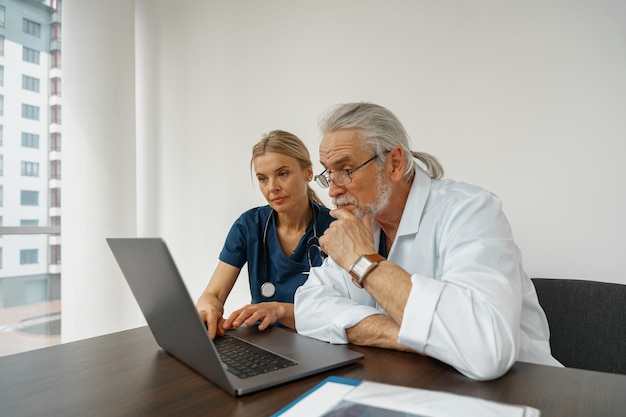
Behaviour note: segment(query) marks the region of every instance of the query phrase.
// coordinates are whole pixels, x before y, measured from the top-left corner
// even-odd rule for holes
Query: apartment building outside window
[[[0,220],[0,247],[2,247],[0,277],[0,356],[60,343],[61,253],[61,116],[61,49],[62,45],[61,0],[0,0],[0,106]],[[36,318],[39,323],[46,319],[46,334],[28,334],[22,321]],[[2,147],[2,133],[6,133],[5,141]]]
[[[54,161],[50,161],[50,178],[53,179],[61,179],[61,161],[59,160],[52,160]]]
[[[39,193],[38,191],[26,190],[22,190],[20,193],[21,197],[20,204],[23,206],[38,206],[39,204]]]
[[[61,106],[59,105],[54,105],[50,107],[51,113],[51,123],[60,124],[61,124]]]
[[[55,151],[60,152],[61,150],[61,133],[59,132],[54,132],[50,134],[50,151]]]
[[[32,63],[38,65],[39,65],[40,59],[40,52],[38,51],[24,46],[23,48],[22,59],[23,61]]]
[[[61,245],[51,245],[50,248],[50,263],[54,265],[60,265],[61,263]]]
[[[50,207],[60,207],[61,205],[61,189],[59,188],[54,188],[50,190]]]
[[[34,36],[39,37],[41,36],[41,24],[30,20],[26,18],[23,18],[23,22],[22,29],[23,27],[23,32]]]
[[[61,51],[57,50],[55,50],[51,52],[51,68],[60,69],[61,67]]]
[[[38,262],[38,249],[24,249],[20,250],[20,264],[24,265],[25,264],[37,264]]]
[[[51,90],[50,94],[53,96],[61,96],[61,78],[59,77],[55,77],[50,80],[51,82]]]
[[[21,176],[38,177],[39,175],[39,163],[35,162],[23,161],[21,163]]]
[[[22,75],[22,89],[27,90],[35,92],[39,92],[40,90],[40,81],[38,78],[32,77],[26,75]]]
[[[22,147],[33,148],[39,148],[39,135],[31,133],[22,132],[21,135],[21,145]]]
[[[26,104],[22,104],[22,117],[26,119],[37,120],[39,120],[39,114],[40,108],[37,106],[30,105]]]

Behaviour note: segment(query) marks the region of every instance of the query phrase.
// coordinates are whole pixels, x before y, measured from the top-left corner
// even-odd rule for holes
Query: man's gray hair
[[[380,156],[395,146],[399,146],[404,150],[406,168],[403,177],[408,180],[414,177],[414,168],[413,157],[417,158],[423,164],[431,178],[438,179],[443,177],[444,172],[443,168],[437,159],[428,153],[411,151],[408,134],[396,116],[386,108],[375,104],[363,102],[340,104],[332,108],[329,112],[320,122],[320,128],[323,134],[342,129],[359,129],[360,137],[365,147],[375,154]]]

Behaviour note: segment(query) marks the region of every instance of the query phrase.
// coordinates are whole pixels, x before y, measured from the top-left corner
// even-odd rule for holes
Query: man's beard
[[[365,215],[369,213],[374,217],[380,213],[389,203],[391,195],[391,181],[386,181],[383,177],[382,172],[379,172],[377,179],[377,187],[378,195],[376,200],[370,207],[362,207],[354,197],[350,196],[341,196],[333,199],[333,204],[338,207],[344,205],[352,205],[355,207],[354,212],[355,216],[360,219]]]

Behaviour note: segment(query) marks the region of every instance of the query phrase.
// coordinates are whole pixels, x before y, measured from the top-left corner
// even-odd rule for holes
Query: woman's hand
[[[202,303],[200,300],[196,306],[196,307],[201,318],[206,324],[208,333],[211,339],[214,339],[216,335],[223,336],[225,331],[224,328],[224,320],[221,312],[217,309],[210,303]]]
[[[243,325],[251,326],[260,321],[258,326],[259,330],[264,330],[271,325],[275,323],[280,322],[284,325],[295,329],[295,324],[293,308],[293,304],[276,302],[264,302],[256,304],[248,304],[239,309],[234,311],[222,324],[223,328],[222,331],[231,328],[237,328]]]

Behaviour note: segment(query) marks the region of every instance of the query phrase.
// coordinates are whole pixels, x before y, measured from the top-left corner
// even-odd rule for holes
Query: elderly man
[[[408,136],[399,120],[386,108],[371,103],[351,103],[335,107],[321,122],[323,137],[319,150],[324,172],[315,178],[322,187],[327,187],[337,209],[330,212],[336,219],[320,238],[320,246],[330,257],[321,267],[313,268],[307,282],[297,290],[295,297],[295,320],[298,333],[333,343],[347,343],[411,351],[433,357],[449,364],[468,377],[479,380],[492,379],[504,375],[516,360],[560,366],[550,353],[548,324],[531,281],[523,270],[521,254],[513,239],[511,229],[496,196],[475,186],[443,179],[443,168],[430,154],[410,151]]]

